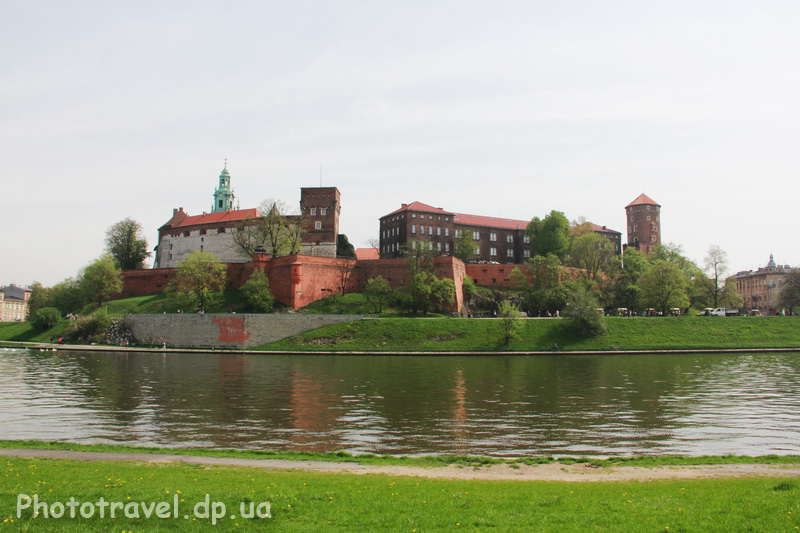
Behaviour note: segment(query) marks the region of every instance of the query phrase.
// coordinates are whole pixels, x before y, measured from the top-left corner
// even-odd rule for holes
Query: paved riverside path
[[[540,465],[500,464],[475,467],[452,465],[437,467],[425,467],[394,465],[366,465],[350,462],[337,462],[293,460],[229,458],[184,455],[164,453],[95,452],[42,449],[0,449],[0,456],[35,459],[65,459],[89,461],[131,461],[143,463],[181,463],[201,465],[212,467],[229,466],[281,470],[285,469],[344,474],[372,474],[449,479],[592,482],[627,481],[645,481],[663,479],[705,479],[729,477],[800,477],[800,464],[736,464],[642,467],[619,466],[609,467],[598,467],[586,464],[570,464],[552,463]]]

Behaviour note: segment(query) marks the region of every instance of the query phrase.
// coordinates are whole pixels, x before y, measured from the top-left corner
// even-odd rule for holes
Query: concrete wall
[[[168,347],[213,348],[236,348],[257,346],[277,341],[307,331],[334,324],[362,320],[360,315],[300,315],[278,314],[163,314],[159,315],[126,315],[123,322],[132,332],[137,341],[142,344],[159,345],[166,343]]]

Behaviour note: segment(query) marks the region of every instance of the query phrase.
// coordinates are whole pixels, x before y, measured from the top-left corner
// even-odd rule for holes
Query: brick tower
[[[303,236],[303,254],[310,255],[336,257],[337,237],[339,228],[340,204],[340,193],[336,187],[316,187],[312,188],[301,188],[301,198],[300,205],[306,230]]]
[[[661,245],[660,210],[660,205],[643,193],[626,206],[627,232],[627,245],[635,247],[643,253],[649,253],[655,245]]]

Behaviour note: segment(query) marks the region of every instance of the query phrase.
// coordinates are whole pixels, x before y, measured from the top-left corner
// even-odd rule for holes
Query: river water
[[[618,455],[641,454],[800,454],[800,353],[589,356],[315,356],[53,352],[0,349],[0,438],[145,445],[413,454],[449,453],[506,456],[554,454]]]

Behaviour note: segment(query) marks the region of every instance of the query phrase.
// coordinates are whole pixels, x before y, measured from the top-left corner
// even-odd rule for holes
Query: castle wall
[[[177,235],[164,235],[159,244],[159,268],[175,268],[183,260],[194,252],[200,250],[210,252],[221,261],[227,263],[245,263],[250,261],[249,257],[242,252],[240,248],[234,241],[235,228],[222,228],[209,230],[203,229],[186,230]]]
[[[295,255],[276,258],[267,258],[245,263],[228,263],[226,289],[240,288],[256,268],[263,268],[267,272],[271,290],[276,300],[295,309],[304,307],[315,301],[341,292],[341,282],[344,265],[348,265],[351,271],[346,287],[346,292],[362,291],[368,279],[379,275],[385,278],[393,289],[398,289],[409,281],[409,268],[406,260],[372,260],[364,261]],[[123,271],[124,289],[116,298],[139,296],[164,292],[169,281],[175,276],[176,268]],[[465,274],[464,264],[460,260],[450,257],[433,258],[436,275],[455,281],[456,302],[451,308],[457,312],[463,306],[462,285]]]

